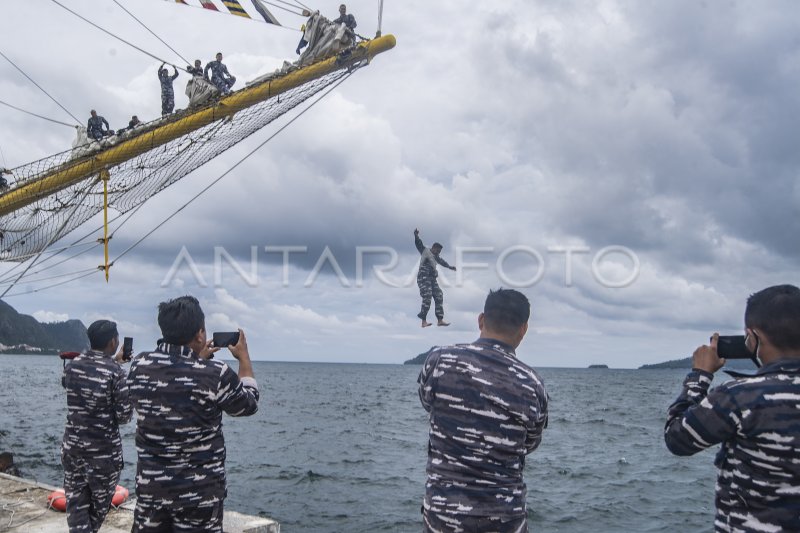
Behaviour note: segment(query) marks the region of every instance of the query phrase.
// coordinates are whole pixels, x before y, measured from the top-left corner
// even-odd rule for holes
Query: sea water
[[[424,490],[428,419],[418,400],[416,382],[419,366],[254,362],[254,369],[261,393],[259,413],[249,418],[223,418],[227,451],[228,493],[226,509],[278,519],[284,532],[421,532],[420,506]],[[712,532],[714,479],[713,450],[691,457],[673,457],[665,447],[662,436],[667,407],[678,394],[684,370],[629,370],[540,368],[550,395],[550,419],[540,447],[528,458],[525,469],[531,532]],[[0,356],[0,451],[11,451],[24,476],[60,486],[63,478],[59,450],[65,419],[65,396],[60,384],[61,362],[56,356]],[[133,492],[135,467],[134,422],[122,428],[125,462],[121,483]]]

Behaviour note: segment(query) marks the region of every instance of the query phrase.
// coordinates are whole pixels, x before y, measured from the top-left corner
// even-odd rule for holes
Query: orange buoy
[[[113,507],[117,507],[125,502],[129,495],[129,491],[125,488],[117,484],[115,491],[111,504]]]
[[[57,489],[49,494],[47,498],[49,507],[62,512],[66,512],[66,500],[65,491],[62,489]],[[123,504],[127,499],[129,495],[129,490],[119,485],[117,485],[111,503],[112,507],[117,507]]]
[[[47,498],[49,507],[62,512],[66,512],[66,498],[65,493],[63,489],[59,489],[50,493]]]

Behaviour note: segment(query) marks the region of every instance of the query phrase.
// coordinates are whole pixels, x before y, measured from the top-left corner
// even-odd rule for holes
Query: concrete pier
[[[67,533],[66,514],[48,508],[47,497],[56,487],[21,478],[0,473],[0,532],[51,533]],[[249,516],[226,510],[224,514],[224,533],[280,533],[280,524],[273,519]],[[99,533],[130,533],[132,526],[135,500],[132,498],[118,508],[110,511]]]

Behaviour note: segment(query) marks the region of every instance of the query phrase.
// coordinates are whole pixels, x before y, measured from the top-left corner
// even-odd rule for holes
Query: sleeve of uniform
[[[208,63],[205,67],[203,73],[204,78],[207,79],[208,79],[208,72],[211,67],[211,63]]]
[[[417,234],[416,236],[415,234],[415,245],[418,250],[418,251],[421,255],[424,252],[425,248],[422,241]]]
[[[541,443],[543,430],[547,427],[548,413],[548,396],[543,386],[540,382],[535,389],[535,394],[532,399],[527,423],[525,445],[526,455],[536,450]]]
[[[435,393],[434,388],[436,379],[434,375],[434,371],[438,363],[440,353],[439,350],[431,349],[428,354],[418,377],[419,389],[419,396],[422,406],[426,411],[430,412]]]
[[[171,76],[171,80],[175,81],[174,80],[179,76],[179,73],[176,68],[174,72],[175,73]]]
[[[451,267],[445,260],[438,256],[434,255],[434,257],[437,262],[438,263],[446,268],[451,268]]]
[[[354,29],[357,27],[357,23],[354,16],[351,13],[350,17],[351,27],[349,28]]]
[[[110,129],[110,126],[107,120],[103,117],[102,119],[102,123],[105,124],[106,128],[106,129]]]
[[[227,365],[223,364],[221,371],[218,391],[217,402],[220,408],[231,416],[249,416],[254,414],[258,411],[259,392],[255,379],[246,377],[240,379],[236,373]]]
[[[682,392],[674,403],[670,406],[664,434],[667,448],[675,455],[691,455],[723,441],[734,435],[739,427],[741,422],[738,406],[725,385],[715,388],[710,394],[708,390],[714,375],[704,371],[692,370],[684,380]]]
[[[113,380],[112,396],[117,424],[125,424],[131,421],[133,410],[131,401],[129,396],[129,392],[126,374],[121,367],[115,374]]]

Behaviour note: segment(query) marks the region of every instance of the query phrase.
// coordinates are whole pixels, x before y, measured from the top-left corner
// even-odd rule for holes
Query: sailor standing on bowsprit
[[[437,282],[438,273],[436,265],[437,263],[448,269],[455,271],[456,267],[450,265],[443,259],[439,255],[444,247],[436,241],[430,249],[425,247],[419,236],[419,230],[415,228],[414,233],[416,247],[421,255],[418,273],[417,282],[422,300],[421,311],[417,316],[423,321],[420,326],[424,328],[433,325],[426,320],[432,296],[435,304],[435,314],[437,318],[437,326],[449,326],[450,324],[444,321],[443,294]]]

